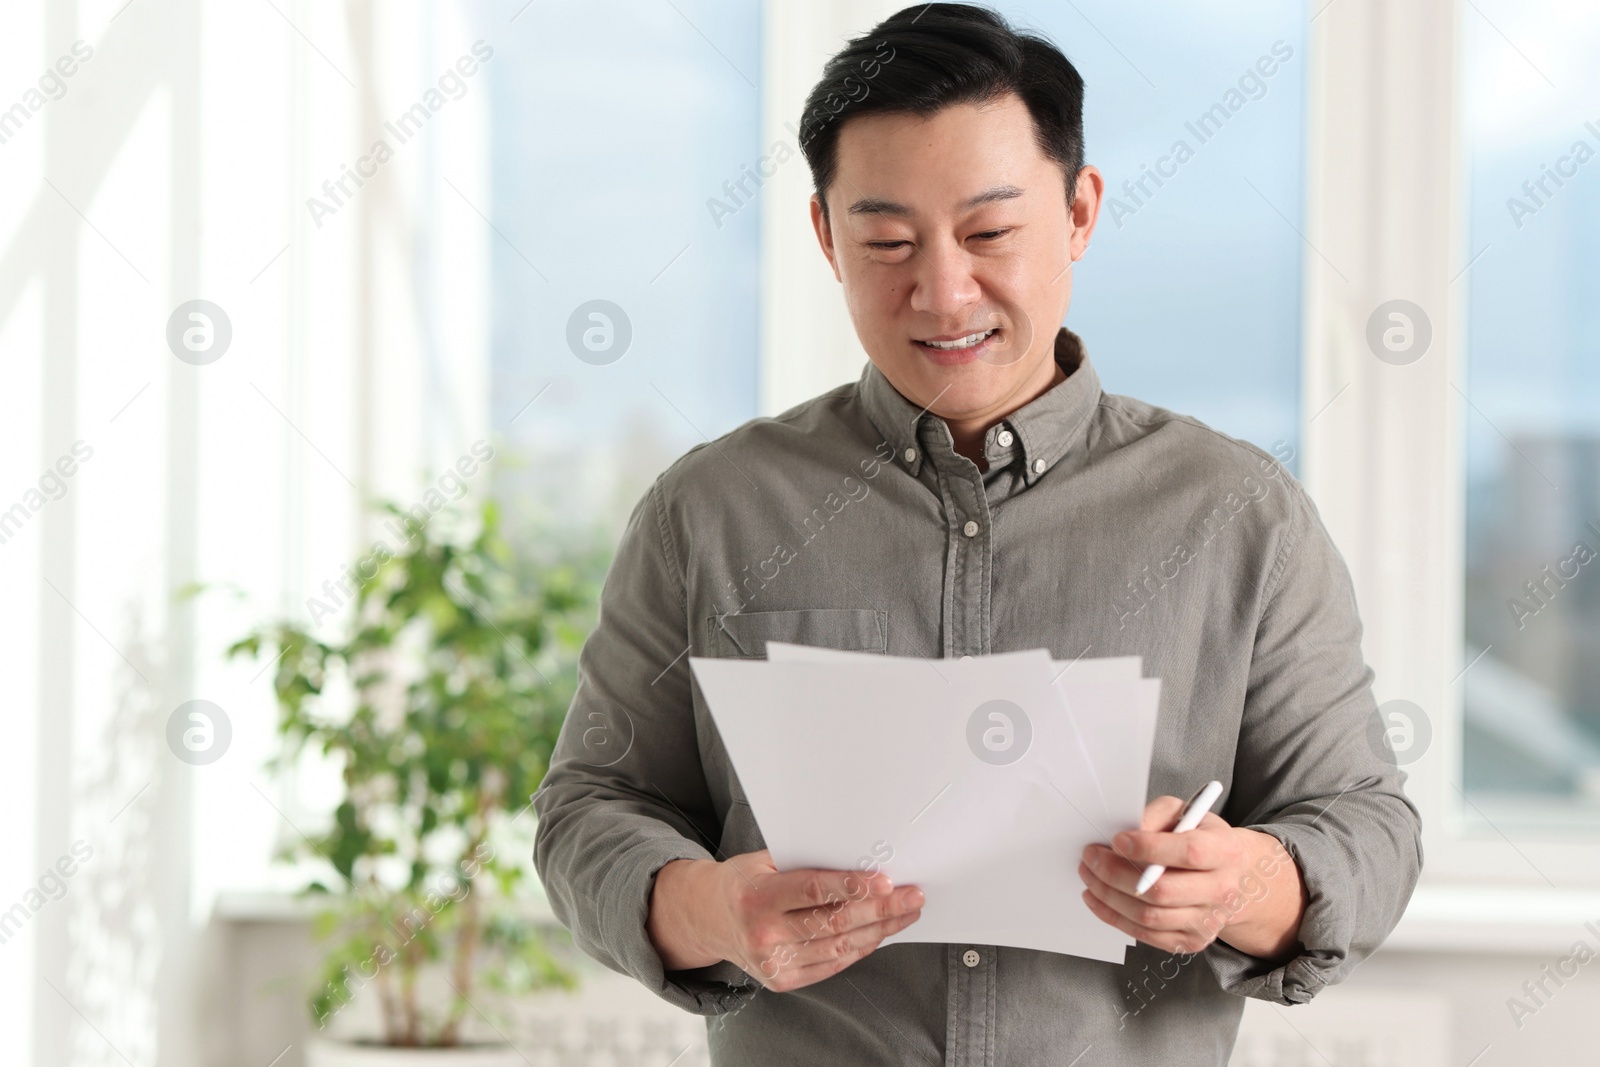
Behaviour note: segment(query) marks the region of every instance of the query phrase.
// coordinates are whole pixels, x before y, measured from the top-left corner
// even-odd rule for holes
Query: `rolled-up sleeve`
[[[1307,895],[1296,956],[1286,961],[1265,961],[1216,941],[1205,954],[1222,987],[1232,992],[1285,1004],[1304,1003],[1324,987],[1340,980],[1381,944],[1403,913],[1419,875],[1422,861],[1419,814],[1402,790],[1405,775],[1372,739],[1381,733],[1371,686],[1373,675],[1360,650],[1361,629],[1348,570],[1304,490],[1287,477],[1293,511],[1263,595],[1239,737],[1233,789],[1226,812],[1232,822],[1278,837],[1298,867]]]
[[[597,623],[579,654],[577,687],[545,779],[533,799],[538,818],[534,862],[556,916],[571,931],[575,945],[610,968],[629,975],[674,1004],[702,1015],[728,1011],[739,1002],[748,977],[729,963],[689,972],[667,972],[647,933],[646,920],[656,873],[673,859],[710,857],[716,822],[698,751],[688,672],[688,626],[681,561],[669,537],[659,478],[632,512],[602,589]]]

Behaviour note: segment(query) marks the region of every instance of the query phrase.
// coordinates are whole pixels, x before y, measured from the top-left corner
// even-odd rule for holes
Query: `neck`
[[[1022,407],[1066,379],[1066,375],[1053,356],[1040,367],[1040,373],[1013,398],[1013,402],[1003,410],[975,418],[945,420],[951,432],[956,453],[972,460],[982,472],[987,470],[987,461],[984,455],[984,439],[989,429],[1012,412]]]

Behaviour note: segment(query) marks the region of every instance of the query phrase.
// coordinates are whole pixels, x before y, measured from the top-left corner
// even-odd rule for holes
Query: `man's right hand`
[[[903,929],[919,918],[924,896],[916,886],[895,888],[883,872],[808,869],[779,873],[766,850],[734,856],[725,861],[681,859],[669,862],[658,871],[650,899],[647,931],[667,970],[685,970],[731,961],[760,981],[767,989],[780,992],[801,988],[836,974],[874,950],[884,938]]]

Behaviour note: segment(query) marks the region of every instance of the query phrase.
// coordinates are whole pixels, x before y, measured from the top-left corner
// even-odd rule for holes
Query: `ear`
[[[1095,166],[1087,165],[1080,170],[1077,177],[1074,202],[1070,210],[1072,229],[1069,250],[1072,261],[1080,259],[1088,248],[1103,202],[1104,178]]]
[[[812,224],[821,248],[830,265],[837,281],[843,282],[839,270],[830,222],[823,210],[823,204],[820,196],[814,193],[810,198],[809,205]]]

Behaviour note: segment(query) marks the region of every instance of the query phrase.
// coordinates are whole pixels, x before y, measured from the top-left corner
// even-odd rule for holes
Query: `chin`
[[[960,417],[963,413],[988,409],[1005,397],[1016,385],[1015,369],[975,362],[953,365],[937,365],[922,361],[900,368],[899,381],[891,380],[901,392],[920,406],[926,405],[933,413],[946,417]]]

